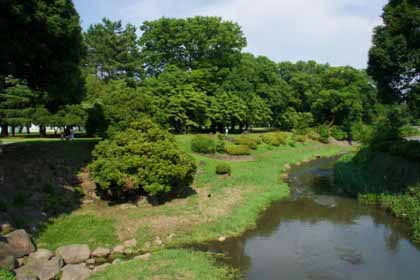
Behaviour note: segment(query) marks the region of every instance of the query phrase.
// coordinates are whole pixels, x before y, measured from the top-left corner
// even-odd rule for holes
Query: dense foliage
[[[216,145],[215,141],[211,138],[207,136],[203,136],[199,135],[192,139],[191,144],[191,149],[193,152],[207,154],[214,154],[216,151]]]
[[[420,4],[418,0],[390,0],[388,4],[385,6],[382,18],[384,23],[376,28],[373,40],[373,46],[370,50],[369,55],[369,63],[368,72],[377,82],[379,90],[379,96],[381,100],[387,103],[398,103],[407,102],[416,118],[420,118],[420,89],[419,85],[420,51],[420,39],[419,35],[420,19]]]
[[[172,135],[161,129],[150,121],[145,120],[139,123],[134,123],[127,129],[123,132],[119,132],[109,139],[101,142],[95,147],[93,154],[94,160],[89,167],[94,180],[102,190],[118,198],[127,193],[133,192],[138,193],[144,192],[150,195],[156,195],[161,196],[170,193],[177,193],[182,191],[191,184],[195,173],[196,167],[192,158],[184,152],[180,151]]]

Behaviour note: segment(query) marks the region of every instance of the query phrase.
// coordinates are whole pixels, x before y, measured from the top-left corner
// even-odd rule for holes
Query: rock
[[[116,259],[111,263],[114,265],[122,262],[122,260],[118,258]]]
[[[45,261],[45,259],[38,259],[22,267],[15,270],[16,275],[16,279],[19,280],[27,279],[27,277],[32,277],[36,276],[40,280],[50,280],[55,279],[60,272],[60,270],[63,265],[63,259],[59,256],[55,256],[51,260]]]
[[[46,261],[51,259],[54,255],[54,253],[49,250],[45,249],[39,249],[35,252],[30,254],[28,260],[29,262],[38,260],[42,260]]]
[[[127,255],[133,255],[134,251],[132,248],[125,248],[124,250],[124,254]]]
[[[175,234],[173,233],[169,235],[168,235],[167,239],[168,241],[172,241],[172,240],[175,236]]]
[[[218,240],[220,242],[224,242],[226,239],[226,237],[222,236],[223,237],[219,237]]]
[[[110,266],[112,264],[106,263],[105,264],[95,267],[94,271],[95,273],[100,272],[102,272],[106,270],[106,268]]]
[[[284,170],[290,170],[291,168],[290,164],[285,164],[284,166]]]
[[[122,245],[118,245],[114,247],[112,251],[113,254],[123,254],[124,252],[125,247]]]
[[[26,261],[26,259],[24,258],[20,258],[16,260],[16,267],[21,267],[25,265]]]
[[[66,264],[78,264],[83,262],[90,258],[90,250],[88,246],[86,245],[69,245],[67,246],[63,246],[57,249],[56,251],[56,255],[62,256],[63,259]]]
[[[159,246],[163,244],[163,243],[159,236],[158,235],[154,241],[155,244]]]
[[[88,259],[86,262],[87,265],[94,265],[95,263],[95,259]]]
[[[0,241],[0,268],[6,269],[7,270],[11,270],[15,268],[16,260],[12,249],[7,243],[3,242]]]
[[[27,234],[25,230],[16,230],[6,235],[8,243],[13,250],[16,258],[19,258],[29,254],[35,251],[35,247],[31,239],[29,234]]]
[[[92,256],[96,258],[102,258],[107,257],[110,253],[110,249],[103,247],[99,247],[97,248],[92,252]]]
[[[62,275],[61,280],[83,280],[88,279],[89,275],[90,277],[91,271],[83,264],[69,264],[64,267],[62,271]]]
[[[137,242],[136,239],[130,239],[132,240],[127,240],[123,242],[123,244],[126,248],[130,248],[135,247],[137,246]]]
[[[134,257],[135,260],[139,260],[146,261],[150,259],[151,255],[151,253],[148,253]]]
[[[1,213],[0,211],[0,234],[6,235],[7,234],[14,230],[14,228],[11,222],[12,221],[11,217],[7,214],[5,213]]]

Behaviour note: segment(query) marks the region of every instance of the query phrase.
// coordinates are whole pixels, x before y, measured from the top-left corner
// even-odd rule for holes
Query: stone
[[[22,267],[15,270],[16,275],[16,279],[19,280],[27,279],[27,277],[32,277],[36,276],[40,280],[51,280],[56,278],[60,272],[60,270],[63,265],[63,259],[59,256],[57,256],[50,259],[52,260],[38,259]]]
[[[16,260],[16,267],[21,267],[25,265],[26,261],[26,259],[24,258],[20,258]]]
[[[106,270],[111,264],[107,263],[106,263],[104,264],[103,264],[99,266],[95,267],[94,271],[95,273],[100,272],[102,272]]]
[[[15,257],[18,258],[28,255],[33,252],[35,251],[35,247],[33,243],[29,234],[27,234],[25,230],[16,230],[6,235],[7,241],[7,242],[13,250],[14,252]]]
[[[64,268],[63,267],[61,280],[84,280],[88,279],[91,273],[91,271],[83,264],[68,264]]]
[[[122,262],[122,260],[118,258],[116,259],[111,263],[114,265]]]
[[[124,250],[124,254],[127,255],[133,255],[134,251],[132,248],[125,248]]]
[[[151,253],[148,253],[134,257],[135,260],[139,260],[146,261],[150,259],[151,255]]]
[[[86,262],[87,265],[94,265],[95,263],[95,259],[91,258],[93,259],[88,259]]]
[[[28,260],[28,262],[39,260],[45,260],[43,261],[50,260],[54,255],[54,253],[47,249],[39,249],[35,252],[30,254]]]
[[[137,242],[136,239],[130,239],[132,240],[127,240],[123,242],[123,244],[126,248],[130,248],[135,247],[137,246]]]
[[[86,245],[69,245],[67,246],[63,246],[57,249],[55,254],[61,256],[66,264],[79,264],[89,259],[90,255],[90,250],[88,246]]]
[[[220,242],[224,242],[226,239],[226,237],[222,236],[223,237],[219,237],[218,240]]]
[[[154,241],[155,244],[159,246],[163,244],[163,243],[159,236],[157,236]]]
[[[110,253],[110,249],[108,248],[103,247],[99,247],[97,248],[92,252],[92,256],[96,258],[102,258],[107,257]]]
[[[112,251],[113,254],[123,254],[124,252],[125,247],[122,245],[118,245],[114,247]]]
[[[144,243],[144,247],[148,249],[149,248],[151,248],[152,244],[150,241],[148,241]]]
[[[13,250],[7,243],[0,241],[0,268],[6,269],[7,270],[11,270],[15,268],[16,260],[15,256],[14,255]]]

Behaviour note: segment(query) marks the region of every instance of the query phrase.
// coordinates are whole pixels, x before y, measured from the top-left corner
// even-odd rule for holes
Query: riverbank
[[[193,136],[176,136],[180,147],[193,155],[199,168],[193,185],[189,194],[160,205],[155,205],[144,199],[131,203],[112,205],[96,198],[91,194],[92,184],[82,163],[70,173],[78,176],[79,182],[64,182],[64,186],[57,180],[57,185],[65,189],[82,190],[86,196],[80,198],[74,209],[51,217],[47,223],[43,223],[35,233],[35,238],[38,246],[54,250],[60,246],[72,244],[87,244],[92,250],[99,246],[112,247],[132,238],[136,239],[138,252],[156,252],[159,257],[163,249],[170,248],[212,240],[223,240],[229,237],[238,236],[248,229],[253,228],[259,215],[274,202],[289,195],[288,186],[283,180],[284,173],[290,165],[317,157],[330,156],[349,151],[353,148],[311,142],[289,146],[273,147],[263,144],[252,154],[253,161],[226,161],[191,153],[190,142]],[[30,172],[37,160],[43,162],[45,167],[53,168],[51,153],[57,158],[61,157],[50,150],[61,149],[60,143],[46,143],[37,143],[35,150],[49,150],[49,153],[37,153],[32,163],[22,162],[21,172]],[[88,153],[89,143],[77,152],[71,149],[72,143],[66,143],[66,158],[83,158],[83,164],[89,161],[80,155]],[[215,175],[215,166],[221,162],[229,162],[232,168],[232,177]],[[67,167],[76,163],[70,161],[62,164]],[[5,155],[13,157],[13,153],[6,151]],[[28,174],[16,174],[24,179]],[[48,171],[48,176],[56,176]],[[187,255],[192,252],[182,250]],[[62,174],[60,170],[55,172]]]
[[[414,242],[420,243],[420,163],[416,161],[403,158],[383,153],[372,154],[367,150],[363,150],[356,154],[348,154],[340,158],[337,162],[335,169],[335,178],[337,185],[343,189],[347,193],[358,197],[359,201],[365,204],[377,206],[391,213],[396,217],[409,225],[411,229],[411,237]]]

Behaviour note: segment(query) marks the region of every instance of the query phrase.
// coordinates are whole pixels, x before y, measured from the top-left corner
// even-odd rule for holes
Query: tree
[[[184,70],[204,69],[205,68],[212,69],[216,72],[224,68],[231,68],[239,62],[241,49],[246,46],[246,40],[240,28],[236,23],[225,21],[218,17],[204,17],[198,16],[193,18],[179,19],[162,18],[158,20],[144,22],[141,29],[143,33],[140,39],[140,45],[142,50],[142,54],[148,73],[152,75],[156,75],[164,71],[167,65],[174,65]]]
[[[387,104],[398,103],[409,101],[413,109],[418,108],[418,85],[420,78],[419,70],[420,68],[420,2],[417,0],[390,0],[388,4],[386,5],[382,16],[384,24],[375,28],[373,39],[373,46],[369,52],[368,72],[378,84],[378,91],[380,99]]]
[[[87,49],[86,64],[92,74],[97,74],[102,80],[119,79],[126,79],[133,82],[138,81],[142,75],[142,63],[140,57],[140,51],[137,42],[136,28],[132,25],[128,24],[123,28],[121,21],[114,22],[108,19],[103,19],[101,24],[91,25],[88,30],[84,35],[84,41]]]
[[[71,0],[1,0],[0,5],[0,88],[4,85],[6,76],[12,75],[16,78],[25,80],[30,89],[47,92],[46,108],[53,112],[63,105],[80,102],[84,93],[79,65],[83,51],[82,46],[82,37],[79,16]]]

